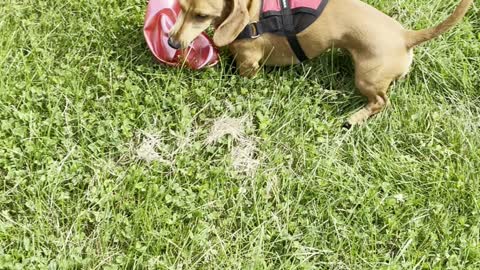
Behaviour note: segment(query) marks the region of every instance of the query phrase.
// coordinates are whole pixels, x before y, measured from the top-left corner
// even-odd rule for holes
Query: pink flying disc
[[[168,35],[170,30],[173,26],[180,11],[180,7],[176,0],[150,0],[147,9],[144,26],[144,35],[148,46],[156,59],[162,63],[172,66],[180,66],[184,63],[192,69],[198,69],[215,65],[219,60],[218,51],[209,37],[204,32],[190,44],[188,48],[181,50],[177,50],[171,47],[168,43]]]

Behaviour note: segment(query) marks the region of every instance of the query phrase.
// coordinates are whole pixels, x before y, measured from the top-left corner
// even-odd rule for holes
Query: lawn
[[[415,63],[408,77],[390,88],[391,105],[382,113],[361,126],[348,131],[340,129],[346,118],[366,102],[354,89],[352,62],[347,54],[335,49],[312,61],[290,68],[265,69],[256,79],[245,79],[237,75],[227,51],[221,50],[222,60],[218,66],[202,71],[168,68],[154,62],[143,39],[142,28],[146,1],[135,0],[113,1],[5,0],[0,5],[0,269],[398,269],[480,269],[480,37],[479,2],[469,12],[465,20],[452,31],[416,49]],[[453,11],[459,0],[368,0],[371,4],[397,19],[409,28],[423,28],[439,22]]]

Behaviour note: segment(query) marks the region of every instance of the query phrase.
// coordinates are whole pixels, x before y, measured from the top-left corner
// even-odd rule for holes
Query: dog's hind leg
[[[361,124],[370,117],[378,113],[383,110],[388,103],[388,97],[386,93],[391,82],[392,81],[374,82],[374,83],[366,81],[361,80],[357,80],[356,84],[359,90],[363,95],[367,97],[368,101],[367,105],[352,115],[345,124],[344,127],[349,128],[354,125]]]
[[[389,102],[387,92],[389,87],[392,82],[407,73],[412,62],[412,52],[408,51],[403,48],[398,48],[394,50],[384,51],[382,55],[388,55],[389,57],[361,57],[361,55],[352,54],[355,62],[355,83],[360,93],[368,99],[367,105],[355,113],[350,117],[345,125],[347,127],[362,123],[370,117],[382,111]]]
[[[360,62],[356,62],[355,73],[355,83],[360,93],[368,99],[367,105],[352,115],[344,126],[348,128],[354,125],[361,124],[370,117],[382,111],[388,103],[387,91],[392,81],[399,75],[393,74],[384,61],[362,61]]]

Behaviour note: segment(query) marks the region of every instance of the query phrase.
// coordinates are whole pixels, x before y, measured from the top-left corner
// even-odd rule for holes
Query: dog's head
[[[170,32],[169,45],[176,49],[185,48],[197,37],[211,25],[214,25],[216,28],[213,39],[214,43],[219,47],[227,45],[235,40],[235,39],[248,23],[249,19],[247,7],[247,0],[179,0],[181,11],[176,23]]]

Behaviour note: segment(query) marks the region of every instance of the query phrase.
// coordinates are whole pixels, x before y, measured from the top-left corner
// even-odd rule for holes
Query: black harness
[[[297,35],[313,23],[321,14],[329,0],[262,0],[261,14],[258,22],[249,23],[242,31],[235,40],[246,39],[255,39],[265,33],[270,33],[286,37],[291,48],[300,62],[304,61],[308,59],[298,40]],[[305,6],[302,6],[302,2],[305,2]],[[296,7],[291,8],[292,4]]]

